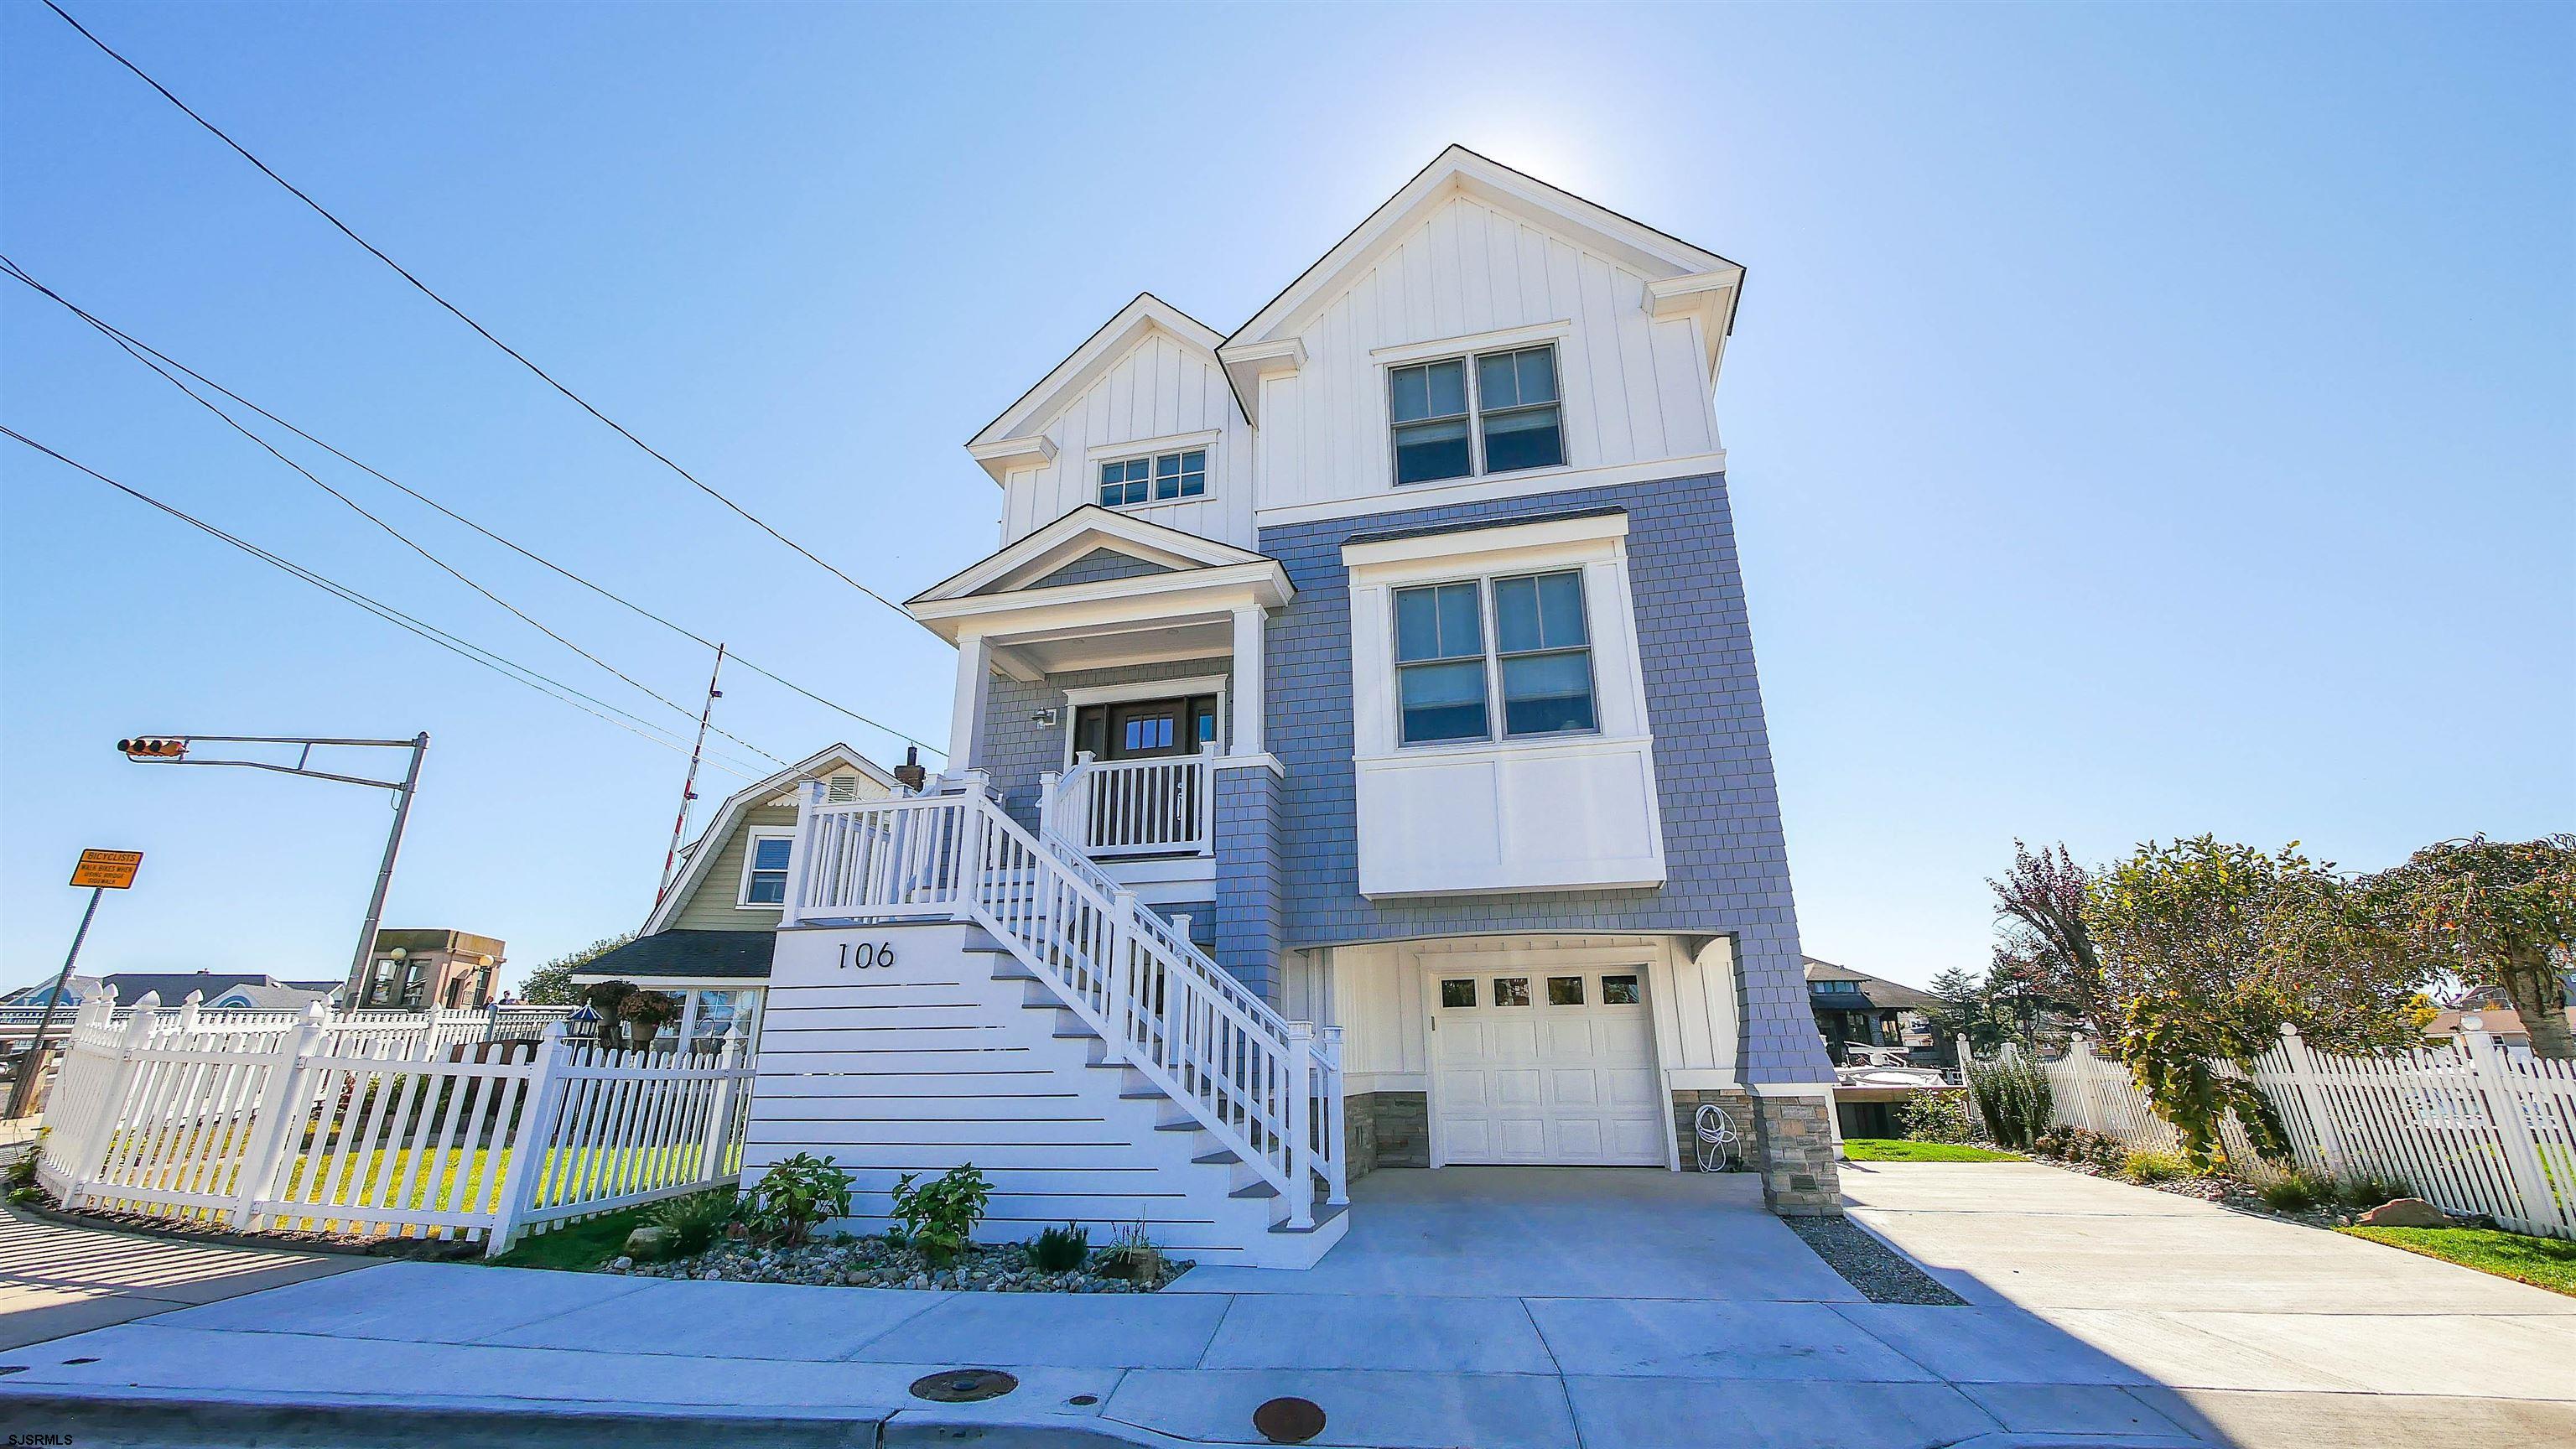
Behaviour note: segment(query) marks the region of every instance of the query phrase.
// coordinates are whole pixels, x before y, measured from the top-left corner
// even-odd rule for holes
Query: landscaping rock
[[[2388,1227],[2446,1227],[2454,1225],[2452,1219],[2439,1208],[2420,1198],[2407,1197],[2396,1199],[2362,1213],[2355,1221],[2358,1226]]]
[[[636,1227],[621,1245],[623,1254],[639,1262],[657,1262],[672,1256],[676,1246],[671,1229],[649,1225]]]
[[[976,1245],[950,1263],[932,1266],[913,1248],[877,1236],[784,1246],[758,1246],[741,1242],[720,1242],[702,1254],[674,1262],[641,1264],[622,1258],[611,1271],[632,1270],[637,1276],[925,1290],[1011,1292],[1131,1293],[1156,1291],[1192,1265],[1188,1260],[1163,1259],[1160,1278],[1144,1283],[1104,1276],[1109,1252],[1095,1253],[1083,1268],[1052,1274],[1038,1270],[1021,1244]]]

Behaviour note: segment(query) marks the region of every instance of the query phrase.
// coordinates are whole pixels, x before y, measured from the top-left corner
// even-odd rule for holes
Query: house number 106
[[[841,966],[846,969],[890,968],[896,964],[896,954],[892,945],[871,942],[852,944],[844,943],[841,947]]]

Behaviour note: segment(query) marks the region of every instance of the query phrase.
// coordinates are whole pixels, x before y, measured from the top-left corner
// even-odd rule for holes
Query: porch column
[[[1232,617],[1233,660],[1232,701],[1234,719],[1230,755],[1256,755],[1264,752],[1263,731],[1264,702],[1263,665],[1266,614],[1259,606],[1234,609]]]
[[[947,767],[949,774],[975,767],[981,739],[992,670],[992,648],[982,635],[961,635],[958,642],[958,659]]]

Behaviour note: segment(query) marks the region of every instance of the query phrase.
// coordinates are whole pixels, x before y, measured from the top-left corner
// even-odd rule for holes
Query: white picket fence
[[[537,1040],[447,1041],[432,1027],[402,1030],[326,1018],[318,1005],[290,1025],[255,1028],[163,1018],[149,996],[120,1024],[105,999],[86,1006],[75,1021],[51,1101],[39,1181],[65,1209],[132,1213],[230,1229],[475,1239],[496,1255],[521,1236],[601,1213],[729,1182],[737,1175],[753,1077],[749,1042],[730,1036],[718,1051],[613,1051],[565,1040],[560,1022],[547,1023]]]
[[[2364,1171],[2400,1178],[2418,1194],[2455,1215],[2483,1214],[2519,1232],[2576,1239],[2576,1064],[2506,1052],[2469,1017],[2456,1044],[2370,1057],[2344,1057],[2313,1052],[2288,1028],[2277,1046],[2256,1061],[2249,1076],[2281,1117],[2301,1166],[2333,1175]],[[2110,1134],[2133,1147],[2172,1150],[2179,1140],[2172,1126],[2156,1115],[2124,1064],[2099,1058],[2080,1037],[2063,1058],[2043,1064],[2055,1094],[2054,1121]],[[2240,1124],[2230,1117],[2221,1134],[2230,1160],[2252,1162],[2256,1155]]]

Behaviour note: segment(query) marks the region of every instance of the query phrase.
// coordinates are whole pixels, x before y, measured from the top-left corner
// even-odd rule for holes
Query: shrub
[[[771,1245],[793,1246],[804,1241],[814,1225],[825,1218],[848,1215],[851,1202],[851,1175],[834,1164],[834,1159],[801,1152],[774,1166],[750,1189],[739,1214],[753,1238]]]
[[[2301,1169],[2294,1169],[2266,1179],[2256,1184],[2256,1194],[2267,1207],[2277,1212],[2294,1213],[2305,1211],[2332,1199],[2335,1190],[2332,1182]]]
[[[1991,1062],[1966,1064],[1970,1092],[1993,1140],[2009,1148],[2028,1148],[2049,1125],[2053,1109],[2053,1091],[2043,1070],[2025,1051],[2011,1051]]]
[[[1151,1241],[1142,1219],[1134,1224],[1121,1228],[1117,1238],[1103,1254],[1098,1270],[1103,1277],[1128,1279],[1147,1289],[1157,1287],[1165,1274],[1166,1262],[1158,1246]]]
[[[1965,1095],[1953,1090],[1918,1092],[1901,1105],[1897,1114],[1902,1135],[1913,1140],[1946,1143],[1967,1143],[1973,1135],[1973,1123]]]
[[[969,1245],[973,1228],[983,1217],[992,1189],[977,1169],[966,1163],[929,1182],[915,1186],[917,1174],[905,1174],[898,1182],[892,1194],[892,1212],[905,1237],[933,1266],[948,1263]]]
[[[1043,1273],[1063,1273],[1079,1268],[1088,1256],[1088,1231],[1068,1222],[1061,1228],[1049,1227],[1028,1245],[1028,1253],[1033,1265]]]
[[[46,1129],[39,1129],[22,1154],[8,1163],[5,1169],[0,1169],[0,1192],[11,1202],[29,1201],[39,1193],[38,1174],[45,1143]]]
[[[2149,1184],[2173,1180],[2188,1175],[2190,1168],[2181,1157],[2173,1153],[2159,1150],[2141,1149],[2126,1153],[2122,1169],[2125,1175],[2135,1182]]]
[[[2335,1184],[2333,1195],[2345,1206],[2357,1210],[2375,1208],[2395,1199],[2414,1195],[2411,1185],[2398,1175],[2373,1169],[2354,1169],[2346,1172]]]
[[[729,1188],[680,1196],[657,1205],[646,1214],[646,1223],[668,1230],[672,1249],[677,1256],[689,1256],[705,1251],[736,1216],[739,1206],[737,1193]]]

